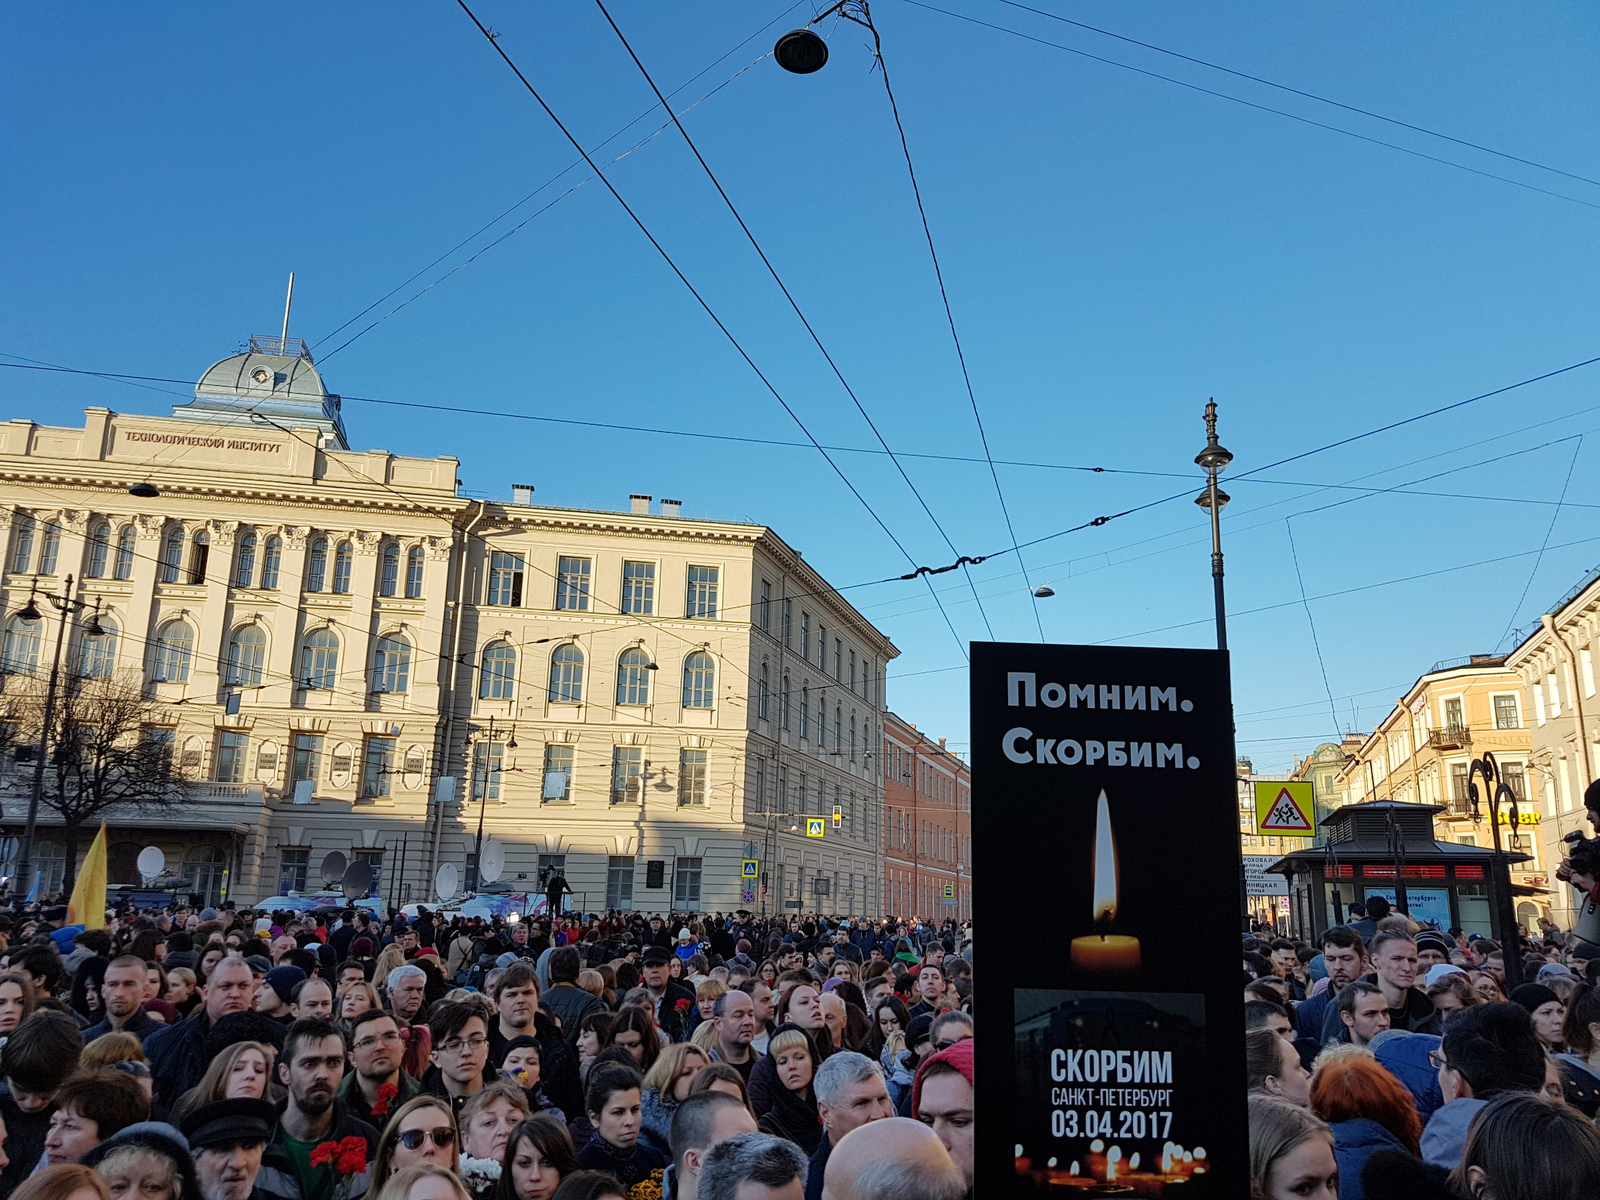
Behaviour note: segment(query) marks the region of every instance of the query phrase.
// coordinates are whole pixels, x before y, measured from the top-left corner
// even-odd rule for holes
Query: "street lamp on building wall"
[[[63,594],[38,594],[36,584],[26,606],[15,615],[23,621],[43,621],[38,602],[43,599],[60,614],[50,673],[48,679],[38,747],[35,752],[34,773],[25,828],[16,874],[12,882],[13,906],[20,910],[31,887],[32,852],[48,754],[48,747],[60,677],[61,660],[69,618],[90,608],[91,614],[83,629],[84,637],[97,637],[105,635],[98,621],[99,600],[91,606],[80,598],[73,597],[74,577],[67,574]]]
[[[1502,847],[1499,818],[1502,802],[1509,805],[1508,818],[1511,829],[1517,829],[1519,817],[1517,796],[1501,775],[1494,753],[1487,750],[1481,757],[1472,760],[1469,769],[1468,795],[1473,809],[1473,822],[1478,823],[1484,818],[1479,806],[1481,795],[1477,782],[1480,775],[1489,798],[1488,811],[1494,850],[1493,874],[1494,889],[1507,992],[1523,983],[1520,940],[1511,888],[1509,861]]]

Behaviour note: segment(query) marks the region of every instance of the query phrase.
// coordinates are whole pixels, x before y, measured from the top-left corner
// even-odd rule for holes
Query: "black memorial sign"
[[[976,926],[982,932],[984,959],[1008,984],[978,1007],[978,1178],[986,1195],[1236,1198],[1249,1194],[1239,927],[1240,868],[1234,747],[1227,655],[1219,651],[979,643],[972,650],[973,795]]]

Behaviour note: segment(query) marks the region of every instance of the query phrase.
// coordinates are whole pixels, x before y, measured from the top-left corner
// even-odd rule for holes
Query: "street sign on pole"
[[[742,859],[741,877],[745,879],[756,879],[759,875],[759,860],[753,859]]]
[[[1311,781],[1255,781],[1254,786],[1258,833],[1264,836],[1311,838],[1315,836],[1315,811]]]
[[[825,821],[823,817],[806,818],[806,825],[805,836],[809,838],[825,838]]]
[[[1289,896],[1288,879],[1284,875],[1269,874],[1265,871],[1276,859],[1269,855],[1244,855],[1247,894],[1251,896]]]
[[[754,902],[755,898],[755,892],[747,887],[741,894],[741,902],[745,904],[750,904]]]

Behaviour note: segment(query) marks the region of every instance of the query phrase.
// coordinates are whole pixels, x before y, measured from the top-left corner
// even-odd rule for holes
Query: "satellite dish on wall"
[[[323,860],[321,866],[321,879],[327,886],[338,885],[344,876],[348,863],[346,856],[340,851],[332,851]]]
[[[343,894],[346,899],[353,900],[367,896],[371,888],[373,874],[371,864],[363,859],[350,864],[343,875],[341,883]]]
[[[458,889],[459,881],[458,871],[454,864],[446,863],[439,868],[435,877],[435,894],[441,902],[447,901],[455,895]]]
[[[478,874],[481,883],[495,882],[503,874],[505,866],[505,846],[501,843],[491,838],[485,841],[481,854]]]
[[[165,868],[165,857],[163,852],[160,848],[153,846],[147,846],[140,851],[136,861],[138,869],[145,879],[152,879],[160,876]]]

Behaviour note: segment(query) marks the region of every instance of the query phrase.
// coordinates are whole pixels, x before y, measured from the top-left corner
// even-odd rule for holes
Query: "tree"
[[[192,786],[174,761],[171,729],[152,723],[164,718],[164,709],[147,698],[139,672],[120,672],[108,677],[85,678],[64,674],[60,680],[48,738],[49,756],[45,769],[41,803],[61,815],[67,852],[64,887],[70,890],[75,880],[77,851],[86,827],[120,813],[160,814],[177,810],[191,798]],[[10,730],[17,744],[39,746],[47,683],[42,675],[9,677],[5,690]],[[14,786],[25,793],[32,785],[34,762],[21,762]]]

